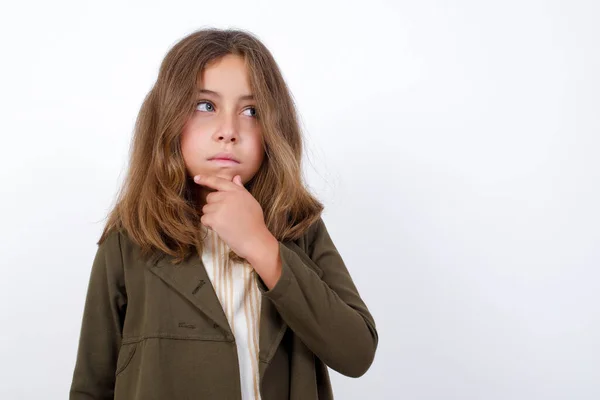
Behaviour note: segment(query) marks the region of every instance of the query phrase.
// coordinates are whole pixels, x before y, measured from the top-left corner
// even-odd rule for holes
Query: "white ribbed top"
[[[212,230],[205,229],[207,232],[202,259],[211,282],[222,306],[235,338],[238,356],[242,394],[242,400],[260,400],[258,359],[259,345],[259,332],[261,297],[261,293],[257,285],[257,276],[250,264],[244,261],[243,263],[228,261],[227,256],[231,248]]]

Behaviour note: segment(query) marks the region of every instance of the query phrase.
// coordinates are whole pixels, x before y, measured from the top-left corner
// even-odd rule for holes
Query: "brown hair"
[[[200,217],[193,188],[194,182],[186,170],[180,147],[180,137],[184,124],[194,111],[197,78],[208,64],[228,54],[243,55],[248,70],[251,87],[254,93],[258,118],[262,131],[265,157],[262,165],[246,187],[262,207],[267,228],[280,241],[297,239],[318,219],[323,209],[322,203],[308,192],[303,181],[301,164],[303,144],[294,104],[287,86],[271,53],[260,40],[251,33],[241,30],[209,28],[196,31],[183,38],[170,49],[161,64],[157,79],[141,106],[136,122],[129,155],[130,159],[127,173],[98,244],[102,242],[113,229],[124,230],[129,238],[141,247],[143,257],[158,251],[175,256],[175,264],[184,261],[193,249],[202,254],[202,241]],[[232,260],[242,260],[232,251],[229,255]]]

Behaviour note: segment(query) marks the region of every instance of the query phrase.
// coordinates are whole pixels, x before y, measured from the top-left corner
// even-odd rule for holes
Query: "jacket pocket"
[[[136,351],[137,346],[137,342],[132,343],[122,344],[119,351],[115,373],[115,377],[122,373],[127,367],[130,363]]]

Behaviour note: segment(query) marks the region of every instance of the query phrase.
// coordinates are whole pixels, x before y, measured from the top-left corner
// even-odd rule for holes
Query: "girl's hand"
[[[265,224],[263,211],[260,205],[243,184],[239,175],[234,176],[232,181],[216,176],[198,176],[194,176],[194,181],[200,185],[218,190],[210,193],[206,197],[206,203],[202,209],[201,223],[213,230],[219,235],[235,253],[249,261],[261,257],[266,243],[273,243],[274,238]]]

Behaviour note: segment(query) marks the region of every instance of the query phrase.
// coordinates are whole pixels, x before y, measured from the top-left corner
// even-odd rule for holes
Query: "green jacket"
[[[171,256],[164,254],[144,260],[140,256],[139,249],[124,232],[113,231],[98,248],[93,262],[83,316],[77,355],[70,392],[70,399],[161,400],[242,400],[236,344],[225,315],[198,254],[176,266],[170,265]],[[293,241],[279,242],[282,270],[281,278],[271,290],[259,281],[263,298],[260,317],[259,350],[260,387],[262,400],[320,400],[333,398],[327,366],[347,376],[358,377],[364,374],[373,362],[378,342],[378,336],[373,318],[359,294],[342,259],[328,233],[323,220],[319,219],[302,237]]]

